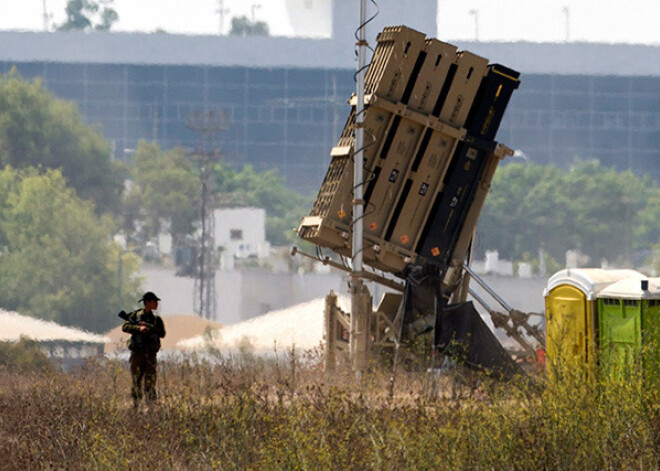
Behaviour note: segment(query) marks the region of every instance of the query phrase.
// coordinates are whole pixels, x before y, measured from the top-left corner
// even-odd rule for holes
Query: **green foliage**
[[[157,144],[141,141],[137,148],[131,173],[132,183],[124,198],[124,229],[139,244],[157,236],[163,229],[169,230],[175,243],[185,236],[193,233],[199,220],[200,194],[200,183],[197,169],[190,158],[179,148],[164,153]],[[300,218],[308,211],[311,201],[293,190],[288,190],[275,169],[259,173],[248,164],[239,172],[227,165],[217,164],[214,169],[215,180],[211,188],[214,194],[214,204],[219,206],[240,207],[258,207],[266,209],[266,238],[272,245],[285,245],[295,239],[294,229],[298,226]]]
[[[73,190],[67,187],[60,171],[51,170],[41,173],[33,169],[18,171],[8,167],[0,175],[0,240],[2,244],[0,252],[0,297],[3,307],[36,317],[97,332],[106,330],[117,322],[112,310],[120,304],[117,298],[118,282],[117,278],[118,248],[109,239],[113,226],[109,218],[100,218],[95,215],[91,204],[78,198]],[[132,270],[137,268],[128,261],[124,268],[123,288],[126,295],[135,300],[137,284]]]
[[[503,258],[520,260],[525,253],[536,254],[541,247],[555,260],[564,260],[566,249],[579,249],[597,263],[604,258],[613,261],[629,257],[632,249],[649,248],[660,231],[660,220],[657,215],[658,188],[647,178],[639,178],[629,171],[617,172],[613,169],[603,167],[595,160],[577,162],[567,173],[555,167],[532,164],[510,163],[497,171],[479,223],[478,250],[497,249]]]
[[[5,368],[10,371],[31,372],[48,372],[53,370],[53,365],[46,355],[39,349],[35,341],[26,338],[22,338],[17,342],[0,342],[0,366]]]
[[[32,83],[24,81],[14,70],[0,78],[0,168],[9,165],[15,168],[37,167],[55,169],[60,168],[69,185],[73,187],[81,198],[94,201],[99,212],[117,211],[122,188],[119,170],[110,160],[110,148],[99,131],[86,125],[76,105],[53,97],[37,80]]]
[[[251,22],[245,15],[240,17],[233,17],[230,35],[239,36],[269,36],[269,31],[268,24],[262,21]]]
[[[175,242],[194,231],[195,222],[199,219],[199,180],[195,175],[186,155],[180,148],[164,153],[157,144],[140,141],[134,159],[134,165],[131,171],[132,184],[124,199],[125,205],[124,222],[127,232],[134,235],[137,242],[143,243],[158,235],[164,228],[168,228]]]
[[[660,187],[655,186],[648,189],[648,197],[646,205],[641,209],[637,215],[637,219],[638,223],[633,226],[633,243],[637,246],[644,246],[649,241],[655,244],[660,244]]]
[[[650,261],[652,267],[656,274],[660,274],[660,242],[654,246],[653,254]]]
[[[539,165],[525,165],[513,163],[502,167],[496,173],[479,222],[478,239],[478,249],[485,250],[496,248],[503,258],[519,257],[525,252],[536,252],[540,241],[546,227],[556,225],[561,228],[565,215],[557,211],[554,198],[547,199],[547,194],[553,190],[547,184],[560,178],[560,171],[553,167],[546,167]],[[541,193],[545,193],[546,199],[542,198]]]
[[[91,0],[68,0],[65,10],[67,20],[56,28],[60,31],[88,31],[92,29],[103,31],[108,31],[119,18],[117,12],[111,6],[114,0],[101,0],[97,1]]]
[[[285,187],[283,178],[278,174],[277,170],[269,170],[258,174],[251,165],[246,165],[239,173],[229,167],[218,165],[216,169],[216,179],[220,203],[229,206],[251,206],[264,208],[267,214],[266,229],[266,238],[273,245],[286,245],[295,240],[296,236],[294,232],[303,216],[307,213],[311,204],[311,199]]]

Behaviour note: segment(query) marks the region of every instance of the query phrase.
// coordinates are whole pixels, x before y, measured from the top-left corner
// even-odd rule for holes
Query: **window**
[[[242,240],[243,238],[242,230],[240,229],[231,229],[230,232],[230,239],[233,240]]]

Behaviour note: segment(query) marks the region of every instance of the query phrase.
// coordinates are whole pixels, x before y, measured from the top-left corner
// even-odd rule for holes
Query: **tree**
[[[110,148],[99,130],[85,124],[78,108],[74,103],[54,98],[37,80],[31,83],[24,81],[16,71],[12,70],[9,74],[0,77],[0,168],[9,165],[16,168],[38,167],[55,169],[60,168],[69,185],[73,187],[81,198],[92,200],[99,212],[117,211],[123,189],[120,168],[110,160]]]
[[[567,221],[568,230],[580,236],[580,250],[590,256],[593,262],[599,265],[600,259],[617,260],[630,260],[632,245],[633,228],[639,224],[639,213],[648,203],[650,180],[639,178],[630,171],[618,172],[613,168],[604,168],[596,159],[576,163],[564,176],[561,190],[567,203]]]
[[[138,243],[142,244],[157,236],[165,229],[169,231],[175,243],[194,231],[199,215],[197,208],[199,199],[199,180],[194,174],[187,155],[180,148],[164,153],[157,144],[140,141],[134,159],[134,166],[131,172],[132,184],[124,199],[124,228]]]
[[[251,22],[247,17],[248,16],[232,17],[232,26],[230,31],[230,35],[239,36],[269,36],[269,31],[268,24],[262,21]]]
[[[521,259],[524,253],[536,254],[542,246],[555,260],[564,260],[565,250],[577,248],[590,257],[593,264],[599,264],[601,259],[625,261],[630,259],[631,250],[651,247],[660,231],[660,220],[657,216],[658,188],[647,178],[639,178],[629,171],[621,172],[601,166],[596,160],[577,161],[567,173],[552,166],[516,163],[510,163],[497,171],[480,220],[477,241],[478,256],[488,249],[497,249],[504,258]]]
[[[654,186],[648,189],[648,197],[646,206],[637,214],[637,222],[632,229],[633,247],[643,247],[647,246],[649,242],[657,245],[660,250],[660,187]]]
[[[311,199],[285,187],[283,178],[278,174],[277,170],[269,170],[258,174],[251,165],[246,165],[239,173],[227,166],[218,166],[216,170],[217,176],[216,183],[218,188],[220,204],[228,206],[252,206],[264,208],[267,214],[266,227],[266,238],[272,245],[285,245],[295,240],[296,236],[294,232],[303,216],[308,212],[312,202]]]
[[[88,31],[92,29],[100,31],[108,31],[119,18],[117,13],[112,6],[113,0],[99,0],[98,2],[93,0],[68,0],[65,10],[67,20],[56,28],[60,31]]]
[[[176,245],[187,235],[192,235],[198,227],[200,219],[200,184],[196,169],[189,156],[180,149],[163,152],[157,144],[141,141],[137,148],[131,173],[131,185],[124,198],[124,229],[135,243],[143,244],[165,230],[169,231]],[[266,212],[266,238],[272,245],[285,245],[295,240],[294,230],[311,205],[311,200],[285,187],[283,180],[274,169],[258,174],[250,164],[237,173],[230,165],[216,164],[214,168],[215,178],[215,198],[217,206],[251,206],[264,208]]]
[[[553,183],[558,181],[560,172],[556,167],[511,163],[497,170],[494,180],[479,221],[476,247],[478,256],[482,256],[485,250],[497,249],[503,258],[518,258],[525,252],[536,253],[539,247],[538,243],[550,226],[563,227],[562,218],[564,213],[555,211],[554,196],[549,198],[547,192],[553,192]],[[553,247],[554,239],[547,238],[544,242],[553,253],[558,252]],[[557,239],[562,240],[565,234]]]
[[[82,200],[67,186],[60,170],[39,171],[35,169],[17,170],[7,166],[0,174],[0,288],[0,299],[3,307],[36,317],[99,332],[103,331],[116,324],[116,313],[119,307],[136,299],[139,281],[134,274],[137,267],[136,257],[130,256],[123,258],[122,300],[118,300],[118,263],[121,249],[109,238],[114,225],[109,218],[96,216],[90,203]]]
[[[95,29],[99,31],[109,31],[114,23],[115,23],[119,20],[119,16],[117,12],[112,8],[108,6],[104,6],[100,14],[100,23],[95,25]],[[109,0],[106,4],[107,5],[113,2]]]

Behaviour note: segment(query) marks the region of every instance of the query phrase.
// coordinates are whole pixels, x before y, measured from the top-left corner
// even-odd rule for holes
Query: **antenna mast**
[[[230,10],[225,8],[224,5],[224,0],[218,0],[218,9],[215,11],[218,13],[219,17],[219,35],[223,35],[224,33],[224,25],[225,15],[230,12]]]
[[[49,17],[47,9],[47,0],[43,0],[43,11],[42,15],[43,21],[43,30],[47,32],[48,30],[49,32]]]
[[[201,134],[200,149],[193,156],[199,167],[199,174],[201,186],[200,211],[201,229],[198,258],[198,269],[196,273],[195,288],[197,294],[195,310],[201,317],[208,319],[214,319],[216,315],[215,290],[216,253],[214,235],[214,220],[212,207],[213,193],[213,165],[221,160],[220,150],[215,146],[215,136],[218,131],[227,129],[227,115],[223,112],[205,111],[201,113],[195,112],[189,115],[187,124],[188,128]]]

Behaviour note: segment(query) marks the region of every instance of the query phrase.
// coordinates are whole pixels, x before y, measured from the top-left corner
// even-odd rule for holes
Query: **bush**
[[[52,371],[53,366],[49,359],[39,348],[36,342],[23,337],[17,342],[0,342],[0,366],[5,368],[10,371],[33,372],[43,372]]]

